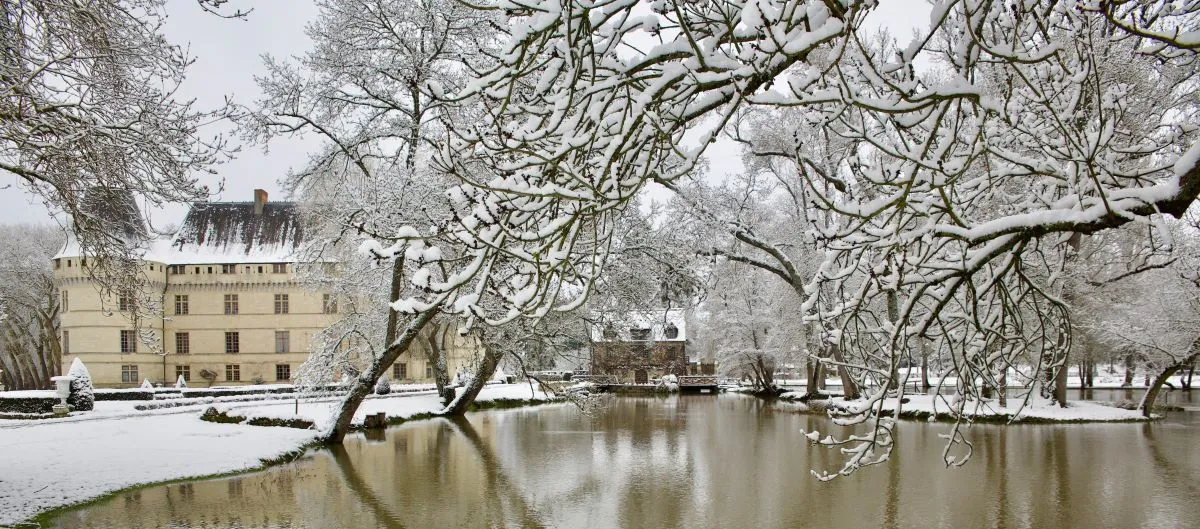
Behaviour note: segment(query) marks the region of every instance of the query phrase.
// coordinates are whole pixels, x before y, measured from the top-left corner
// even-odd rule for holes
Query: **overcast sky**
[[[182,96],[196,99],[201,108],[217,107],[226,95],[238,103],[251,105],[260,93],[252,77],[262,71],[262,55],[287,56],[303,54],[311,44],[304,34],[304,26],[317,12],[311,0],[271,0],[242,3],[254,8],[246,20],[227,20],[202,12],[194,0],[167,0],[168,19],[165,32],[168,39],[186,48],[195,59],[182,90]],[[266,154],[260,146],[244,145],[234,160],[218,168],[220,178],[208,178],[204,181],[214,189],[220,184],[224,188],[213,200],[251,200],[253,188],[265,188],[273,199],[283,199],[278,183],[290,168],[302,165],[309,151],[317,144],[311,140],[276,140]],[[880,8],[871,16],[872,25],[879,24],[903,39],[916,27],[928,25],[929,7],[920,0],[882,0]],[[0,223],[47,223],[52,221],[44,207],[25,191],[10,175],[4,189],[0,189]],[[722,145],[709,149],[711,168],[718,177],[741,167],[736,150]],[[156,230],[180,222],[187,206],[178,205],[159,212],[149,212],[149,219]]]

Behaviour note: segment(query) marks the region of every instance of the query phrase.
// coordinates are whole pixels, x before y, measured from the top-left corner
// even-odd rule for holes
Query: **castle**
[[[170,384],[181,377],[191,385],[241,385],[253,383],[289,383],[308,356],[313,336],[339,318],[337,292],[319,292],[298,280],[295,256],[305,238],[298,205],[288,202],[269,202],[266,191],[259,189],[251,202],[203,202],[193,204],[175,235],[164,238],[146,238],[141,258],[143,292],[128,296],[102,294],[87,270],[86,255],[70,240],[53,259],[53,272],[60,294],[60,333],[64,367],[78,357],[85,362],[97,387],[134,387],[146,380]],[[393,382],[433,382],[433,368],[421,353],[408,352],[395,363],[390,373]],[[447,349],[450,372],[465,369],[476,351],[471,340],[450,338]],[[146,299],[161,306],[161,318],[133,318],[136,302]],[[146,233],[135,211],[136,222],[126,221],[126,231]]]

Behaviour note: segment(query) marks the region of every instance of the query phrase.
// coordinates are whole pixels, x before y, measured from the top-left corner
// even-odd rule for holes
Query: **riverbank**
[[[0,527],[10,526],[52,509],[56,510],[91,501],[131,487],[255,470],[286,459],[315,441],[317,430],[213,423],[199,420],[200,410],[161,409],[138,412],[113,409],[112,413],[93,419],[22,421],[0,427]],[[391,417],[407,418],[441,411],[441,403],[434,392],[368,398],[355,416],[358,423],[369,413],[385,412]],[[517,400],[547,401],[550,397],[525,384],[487,386],[479,395],[478,402]],[[219,405],[226,411],[284,418],[295,416],[295,400]],[[325,422],[337,398],[299,402],[303,416]]]
[[[1027,403],[1017,398],[1010,398],[1007,406],[1000,406],[997,400],[969,402],[964,408],[964,419],[974,422],[1005,423],[1082,423],[1105,422],[1138,422],[1152,420],[1143,416],[1140,411],[1126,409],[1090,401],[1071,401],[1065,409],[1046,399],[1033,398]],[[903,404],[894,398],[883,399],[882,415],[894,416],[899,405],[899,418],[912,420],[956,422],[960,417],[952,412],[955,396],[941,395],[905,395]],[[788,402],[796,411],[819,413],[851,410],[864,404],[863,400],[847,401],[840,398],[799,402],[802,392],[785,392],[779,399]]]

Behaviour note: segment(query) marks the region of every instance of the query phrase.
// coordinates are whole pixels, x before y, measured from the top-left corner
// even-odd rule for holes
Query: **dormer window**
[[[631,341],[650,341],[650,328],[634,328],[630,329]]]
[[[664,332],[664,336],[668,339],[674,339],[678,337],[679,333],[679,330],[672,322],[665,327]]]
[[[618,336],[616,329],[610,325],[605,327],[602,333],[603,338],[607,340],[615,340]]]

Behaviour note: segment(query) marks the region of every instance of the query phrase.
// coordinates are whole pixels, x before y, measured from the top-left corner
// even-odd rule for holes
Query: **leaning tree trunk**
[[[396,360],[400,355],[404,353],[417,337],[424,326],[432,320],[437,311],[432,309],[418,314],[406,327],[403,333],[398,336],[396,340],[355,379],[355,383],[350,392],[344,396],[331,429],[324,435],[323,441],[330,444],[338,444],[342,442],[352,423],[353,416],[366,396],[372,392],[376,382]]]
[[[447,407],[444,412],[445,415],[464,415],[494,372],[503,354],[494,350],[494,348],[485,346],[483,357],[477,366],[473,377],[464,389]]]
[[[1150,418],[1152,409],[1162,386],[1167,380],[1171,376],[1183,366],[1179,364],[1175,364],[1167,367],[1154,379],[1152,384],[1147,389],[1138,407],[1144,417]]]
[[[439,395],[443,395],[450,381],[444,348],[445,340],[444,341],[445,325],[441,324],[434,324],[431,331],[427,332],[421,337],[424,341],[426,352],[426,360],[428,364],[433,366],[434,381]]]

